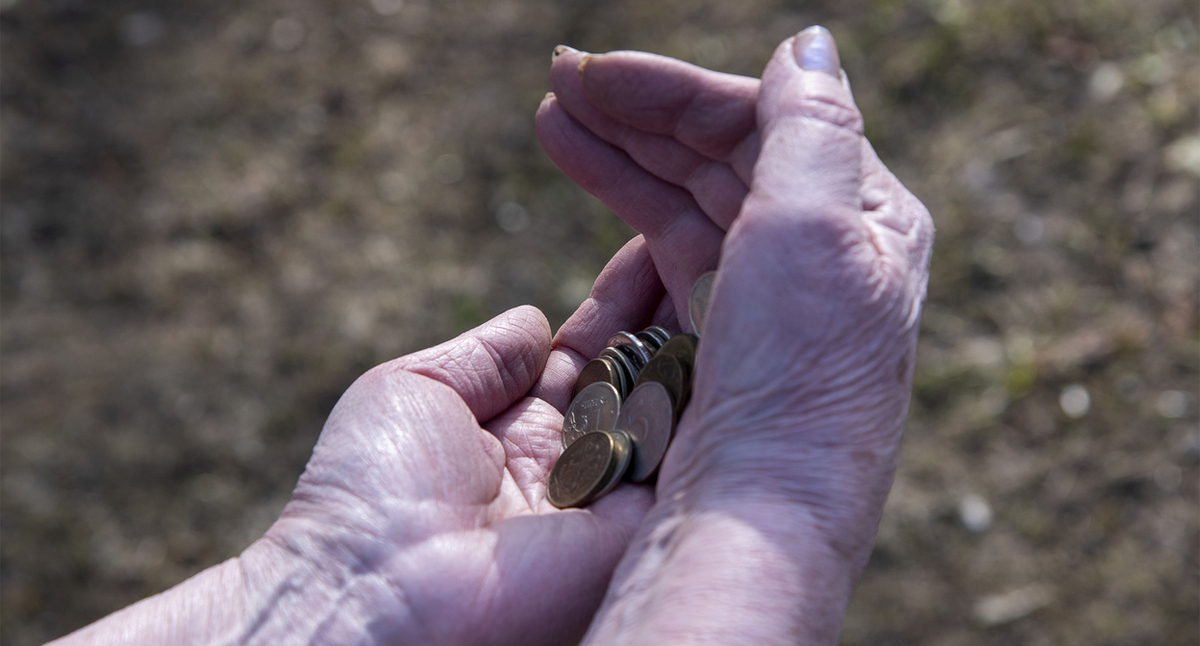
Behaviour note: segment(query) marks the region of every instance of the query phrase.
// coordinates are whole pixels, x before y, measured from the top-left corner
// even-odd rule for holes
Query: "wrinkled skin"
[[[927,210],[883,167],[866,140],[848,85],[838,78],[836,51],[821,70],[803,69],[795,38],[781,44],[760,80],[714,73],[662,57],[626,52],[592,56],[560,47],[551,68],[552,89],[537,113],[537,132],[546,151],[562,170],[640,232],[603,270],[590,297],[552,340],[545,318],[533,308],[518,308],[446,344],[381,365],[358,380],[335,407],[282,519],[241,557],[72,636],[105,641],[138,625],[138,612],[158,614],[156,640],[327,643],[529,644],[586,643],[834,643],[851,592],[865,564],[895,465],[907,400],[933,230]],[[686,330],[687,293],[696,276],[715,267],[719,271],[700,348],[692,398],[654,488],[625,484],[586,510],[555,510],[544,499],[546,476],[561,450],[559,432],[574,376],[614,332],[655,323]],[[185,613],[205,595],[238,599],[225,614],[208,611],[204,630],[162,628],[164,612],[186,627]]]

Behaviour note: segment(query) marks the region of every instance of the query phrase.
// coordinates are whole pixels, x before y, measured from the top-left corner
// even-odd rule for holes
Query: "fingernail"
[[[556,96],[554,92],[547,92],[543,99],[543,102],[550,99],[555,98]]]
[[[554,48],[552,56],[552,61],[562,54],[568,52],[574,52],[579,51],[569,46],[563,45],[560,44]]]
[[[821,71],[839,79],[840,63],[836,45],[830,32],[822,26],[813,26],[803,31],[795,37],[794,50],[798,62],[803,69],[814,71]]]
[[[584,73],[585,67],[592,57],[592,55],[584,55],[578,64],[577,70],[581,78]]]

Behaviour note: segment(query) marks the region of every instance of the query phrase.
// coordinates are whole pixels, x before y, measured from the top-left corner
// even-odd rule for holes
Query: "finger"
[[[598,276],[589,296],[563,325],[554,337],[553,348],[542,375],[530,394],[546,401],[560,411],[564,411],[569,401],[575,380],[585,363],[599,354],[613,333],[624,330],[641,330],[663,298],[664,289],[644,238],[638,235],[618,251]]]
[[[651,175],[632,161],[626,154],[600,139],[582,126],[561,107],[553,95],[548,95],[539,109],[536,121],[538,137],[549,156],[565,173],[611,208],[621,219],[645,235],[649,249],[663,283],[674,302],[679,320],[685,320],[687,295],[695,277],[716,265],[724,232],[705,215],[688,192]]]
[[[878,232],[877,239],[893,258],[906,259],[908,269],[921,277],[927,276],[927,271],[934,230],[933,222],[927,209],[883,164],[867,140],[863,137],[862,144],[863,174],[861,193],[865,218],[870,226]]]
[[[589,57],[580,70],[584,87],[591,102],[613,118],[642,130],[672,137],[710,158],[730,162],[739,176],[748,184],[756,151],[756,128],[755,107],[759,86],[757,79],[715,72],[666,57],[638,52],[614,52]]]
[[[816,26],[780,44],[764,72],[757,113],[762,138],[759,162],[755,168],[754,192],[769,202],[775,196],[786,196],[787,209],[797,218],[837,217],[849,211],[861,212],[860,182],[862,175],[862,118],[846,86],[841,82],[836,47],[828,31]]]
[[[604,113],[589,100],[585,93],[580,71],[580,62],[588,60],[583,52],[561,47],[556,52],[551,71],[551,85],[557,99],[570,115],[603,140],[625,151],[633,161],[655,176],[689,191],[703,211],[723,229],[727,229],[739,210],[748,188],[727,162],[710,158],[670,136],[647,132],[622,122]]]
[[[399,358],[387,365],[387,369],[399,369],[429,377],[450,387],[461,397],[477,420],[482,424],[507,408],[530,390],[545,366],[550,350],[550,328],[545,316],[533,306],[522,306],[508,311],[482,325],[438,346]]]

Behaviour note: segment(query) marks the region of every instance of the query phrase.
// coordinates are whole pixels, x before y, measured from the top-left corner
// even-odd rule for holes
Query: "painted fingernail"
[[[822,26],[813,26],[803,31],[795,37],[794,50],[798,62],[803,69],[814,71],[821,71],[839,79],[840,63],[836,45],[830,32]]]
[[[579,51],[569,46],[563,45],[560,44],[554,48],[552,56],[552,61],[556,59],[564,53],[570,52],[574,52]]]

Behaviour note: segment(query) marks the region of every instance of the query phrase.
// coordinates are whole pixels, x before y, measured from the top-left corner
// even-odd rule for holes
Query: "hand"
[[[883,166],[862,134],[862,124],[828,32],[814,28],[780,44],[760,81],[714,73],[661,57],[625,52],[593,56],[562,49],[551,67],[554,93],[543,102],[536,121],[543,146],[562,169],[642,234],[680,321],[691,282],[706,269],[719,267],[696,369],[693,398],[661,469],[656,501],[617,572],[586,640],[592,643],[835,643],[846,604],[870,552],[881,509],[891,483],[910,389],[918,321],[924,298],[933,228],[928,212]]]
[[[649,487],[624,487],[587,509],[556,510],[544,499],[547,474],[561,450],[562,414],[545,400],[566,401],[571,385],[558,378],[574,364],[576,353],[565,345],[551,353],[549,324],[537,309],[522,306],[445,344],[377,366],[355,382],[334,407],[290,502],[268,533],[237,558],[208,570],[164,594],[145,600],[69,636],[66,643],[237,643],[557,644],[578,642],[603,596],[606,584],[653,497]],[[642,284],[651,300],[662,297],[650,264],[635,261],[636,244],[618,255],[588,307],[601,304],[606,283],[617,293],[635,293]],[[629,327],[625,308],[604,306],[605,315],[578,318],[560,331],[560,340],[591,350],[596,326]]]
[[[627,488],[585,510],[557,511],[544,499],[547,474],[561,451],[562,414],[540,397],[526,396],[542,373],[550,352],[549,325],[538,310],[520,307],[448,343],[381,365],[361,377],[341,398],[331,415],[287,508],[263,540],[299,558],[302,566],[290,573],[289,585],[315,585],[329,595],[306,595],[286,614],[310,617],[318,642],[341,641],[338,636],[368,636],[375,643],[473,644],[494,643],[559,643],[578,639],[603,595],[604,586],[651,500],[647,488]]]

